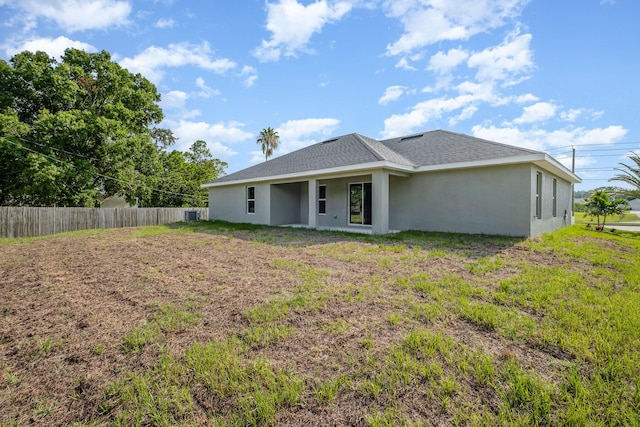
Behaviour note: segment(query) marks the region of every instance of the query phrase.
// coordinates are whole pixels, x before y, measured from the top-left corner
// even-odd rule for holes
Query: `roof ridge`
[[[382,154],[379,150],[372,146],[368,140],[372,141],[379,144],[386,149],[391,151],[396,156],[400,157],[404,161],[406,165],[414,166],[414,163],[392,148],[383,143],[382,141],[356,133],[352,134],[373,154],[381,160],[393,161]]]
[[[379,160],[387,160],[384,156],[371,146],[368,141],[367,142],[364,138],[370,139],[374,140],[373,139],[357,133],[353,133],[354,137],[362,144]]]

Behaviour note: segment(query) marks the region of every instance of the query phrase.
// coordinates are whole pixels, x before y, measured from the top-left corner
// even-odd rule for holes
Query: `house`
[[[386,140],[377,140],[357,134],[349,134],[324,141],[222,177],[201,186],[209,190],[209,219],[272,225],[291,225],[323,229],[343,229],[381,234],[399,230],[414,230],[521,236],[535,236],[572,224],[572,184],[582,182],[576,175],[545,153],[441,130],[437,130]]]

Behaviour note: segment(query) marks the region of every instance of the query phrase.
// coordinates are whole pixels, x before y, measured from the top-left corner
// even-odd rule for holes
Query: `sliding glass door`
[[[371,183],[353,183],[349,185],[349,224],[358,225],[372,225],[371,204]]]

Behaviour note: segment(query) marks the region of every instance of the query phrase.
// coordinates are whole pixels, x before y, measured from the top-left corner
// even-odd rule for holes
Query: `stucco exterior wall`
[[[308,217],[301,218],[302,182],[294,182],[296,183],[276,184],[270,185],[271,195],[271,221],[270,225],[276,225],[299,224],[307,223]],[[304,186],[308,185],[305,181]]]
[[[422,173],[404,177],[390,176],[389,204],[390,230],[415,230],[521,236],[529,235],[530,219],[530,190],[531,168],[528,164],[496,167]]]
[[[419,173],[404,177],[389,175],[389,230],[415,230],[483,234],[491,234],[533,237],[571,224],[571,184],[532,164],[513,165]],[[209,188],[209,219],[274,225],[295,224],[308,224],[309,209],[314,206],[317,227],[349,227],[348,187],[350,183],[372,182],[372,174],[348,177],[315,180],[317,186],[326,185],[326,214],[318,214],[318,200],[309,201],[308,181],[278,184],[255,184],[255,214],[247,214],[246,185],[233,185]],[[536,176],[537,172],[542,172],[542,218],[536,218]],[[556,178],[556,216],[553,215],[553,182]],[[372,220],[376,222],[376,211]]]
[[[531,220],[529,237],[534,237],[557,229],[566,226],[571,225],[571,212],[572,208],[571,185],[570,183],[542,169],[533,166],[530,170],[531,180],[530,216]],[[541,210],[542,215],[540,219],[536,217],[536,176],[539,171],[542,175],[542,190],[541,199],[542,203]],[[553,215],[553,180],[556,179],[556,216]]]
[[[317,214],[318,210],[317,200],[315,206],[315,210],[317,217],[317,225],[320,227],[348,227],[348,217],[349,213],[348,198],[348,187],[350,183],[354,183],[371,182],[371,175],[362,175],[345,178],[327,179],[318,179],[317,185],[326,185],[326,214]]]
[[[255,213],[251,214],[247,212],[246,185],[233,185],[221,187],[214,187],[209,189],[209,220],[220,220],[239,223],[270,224],[270,184],[257,184],[251,186],[255,187]]]

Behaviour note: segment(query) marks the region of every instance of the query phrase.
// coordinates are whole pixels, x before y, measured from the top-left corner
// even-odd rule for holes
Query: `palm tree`
[[[262,150],[265,155],[265,162],[272,155],[274,150],[278,149],[279,135],[273,128],[269,127],[260,132],[259,136],[256,142],[261,145]]]
[[[624,168],[613,168],[621,173],[616,175],[608,181],[621,181],[630,184],[635,188],[629,191],[626,191],[625,194],[634,198],[640,199],[640,155],[634,152],[628,157],[634,162],[637,167],[630,166],[621,162],[620,165]]]

